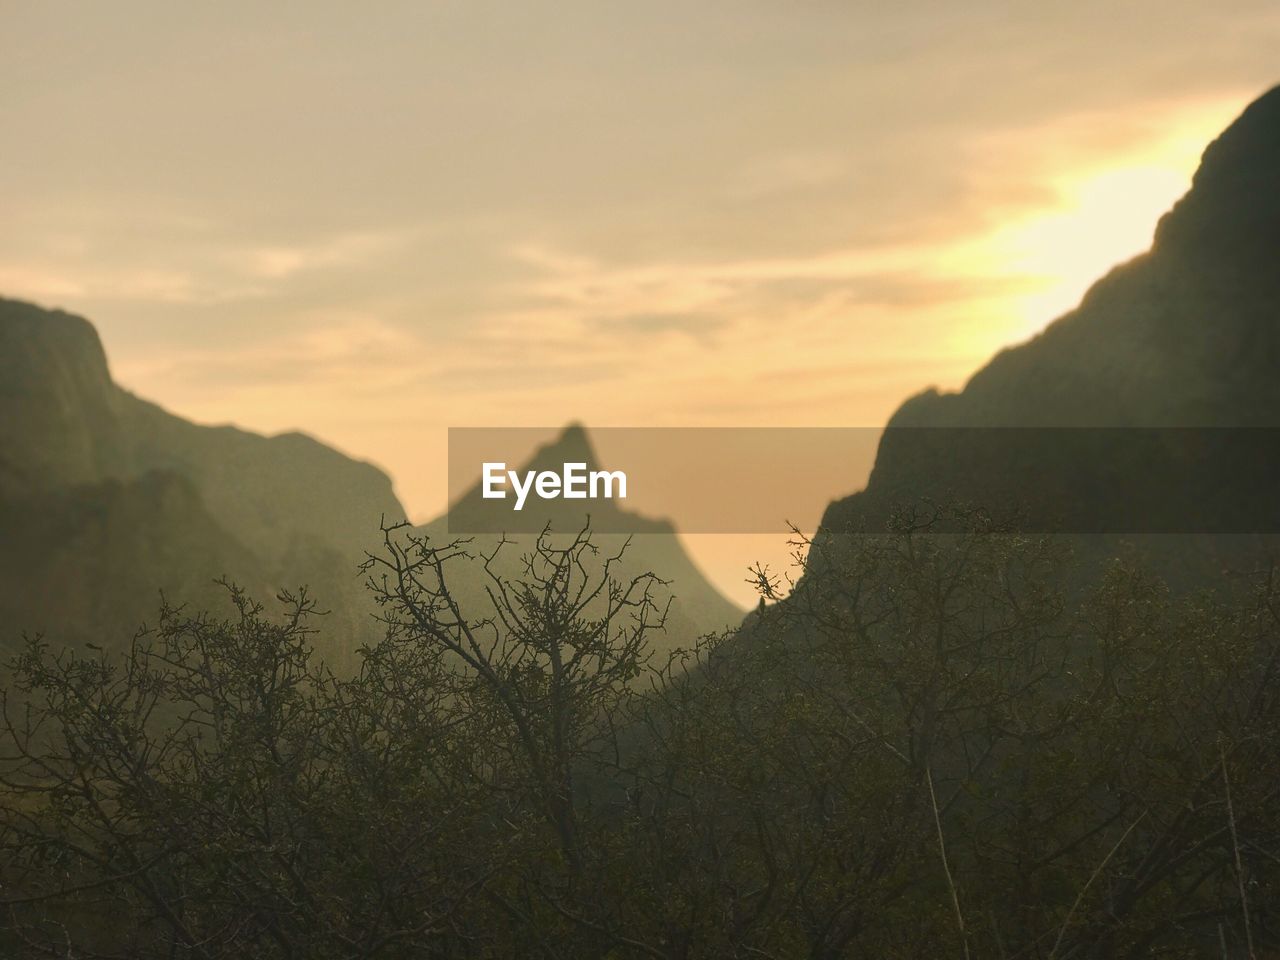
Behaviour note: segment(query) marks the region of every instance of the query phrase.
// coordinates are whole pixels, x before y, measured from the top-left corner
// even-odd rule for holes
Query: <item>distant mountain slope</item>
[[[0,300],[0,408],[6,415],[0,422],[0,495],[136,477],[157,469],[188,476],[212,510],[246,543],[277,561],[290,553],[297,538],[320,541],[344,549],[367,540],[381,518],[402,519],[405,513],[392,492],[390,479],[374,466],[351,459],[300,433],[266,437],[229,426],[209,427],[190,423],[132,395],[112,383],[101,343],[89,321],[60,311],[47,311],[23,302]]]
[[[156,472],[133,480],[110,480],[0,500],[0,630],[0,651],[12,650],[20,632],[45,634],[52,643],[91,642],[114,648],[127,641],[143,622],[154,623],[162,591],[174,602],[190,602],[206,607],[223,602],[213,579],[231,573],[241,585],[261,597],[278,588],[263,561],[230,534],[208,510],[193,485],[180,475]]]
[[[398,520],[405,516],[385,474],[299,433],[268,437],[233,428],[194,425],[128,393],[112,381],[99,337],[88,320],[60,311],[0,298],[0,562],[6,581],[0,588],[0,649],[11,649],[20,631],[45,631],[53,642],[91,640],[108,646],[121,644],[143,620],[153,620],[161,589],[172,599],[205,605],[219,598],[212,579],[226,574],[262,597],[307,583],[332,614],[325,626],[335,645],[326,652],[335,663],[347,660],[355,645],[373,636],[367,600],[356,569],[365,548],[377,544],[379,519]]]
[[[639,530],[634,536],[593,533],[592,538],[604,556],[615,554],[627,544],[617,575],[632,576],[651,571],[670,583],[663,593],[673,598],[665,637],[654,642],[661,649],[690,644],[700,636],[737,625],[744,612],[727,599],[698,570],[682,546],[671,522],[643,517],[624,511],[615,500],[592,500],[589,509],[576,501],[556,499],[531,501],[524,507],[536,526],[548,525],[556,535],[571,535],[582,529],[590,519],[597,528]],[[584,463],[588,471],[602,469],[585,429],[575,425],[566,428],[554,442],[541,446],[518,472],[552,470],[559,473],[564,463]],[[533,536],[508,536],[512,546],[505,548],[506,563],[499,568],[508,576],[519,575],[519,556],[530,548]],[[463,515],[482,500],[479,480],[453,504],[453,516]],[[439,539],[450,539],[447,514],[420,528],[417,532]],[[475,535],[473,549],[490,552],[498,539],[494,535]]]
[[[1044,508],[1048,497],[1087,511],[1091,497],[1108,497],[1109,475],[1152,484],[1153,496],[1161,496],[1177,462],[1134,452],[1131,463],[1095,463],[1060,450],[1052,481],[993,440],[978,445],[964,428],[1013,427],[1280,427],[1280,87],[1257,99],[1206,151],[1189,193],[1159,222],[1151,251],[1113,270],[1090,289],[1079,306],[1028,342],[1004,351],[973,376],[960,393],[926,392],[907,401],[890,420],[866,490],[829,506],[822,524],[824,532],[882,529],[892,502],[921,497],[943,500],[951,496]],[[1196,476],[1185,490],[1203,490],[1207,496],[1184,504],[1169,502],[1168,509],[1212,510],[1231,507],[1210,497],[1229,476]],[[1236,462],[1220,469],[1247,473],[1251,465]],[[1276,478],[1258,477],[1260,486]]]
[[[381,546],[380,522],[395,523],[406,517],[385,474],[297,432],[266,437],[229,426],[197,426],[123,390],[112,381],[102,345],[92,325],[78,316],[0,298],[0,630],[0,654],[13,648],[22,632],[45,632],[52,641],[122,645],[143,621],[153,621],[160,594],[205,607],[221,598],[212,580],[226,574],[261,598],[306,584],[330,615],[323,625],[322,650],[332,664],[349,664],[357,647],[377,636],[374,605],[356,569],[367,551]],[[651,569],[674,583],[670,642],[690,642],[699,634],[734,624],[741,613],[700,576],[668,524],[654,520],[651,533],[636,537],[625,570]],[[581,429],[568,431],[549,456],[594,460]],[[577,530],[585,517],[572,513],[547,516],[559,531]],[[459,588],[481,600],[479,570]],[[620,547],[622,538],[601,538],[602,547]],[[439,522],[422,529],[442,536]]]

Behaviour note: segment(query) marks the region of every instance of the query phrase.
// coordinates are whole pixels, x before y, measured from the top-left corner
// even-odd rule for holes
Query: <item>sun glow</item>
[[[1177,107],[1152,127],[1168,131],[1130,151],[1092,157],[1069,151],[1042,159],[1033,177],[1054,200],[1001,226],[960,249],[953,263],[1003,282],[1010,291],[996,311],[1003,316],[975,333],[980,340],[996,339],[982,348],[995,348],[1027,338],[1076,305],[1091,284],[1115,266],[1148,250],[1157,220],[1187,191],[1205,145],[1238,114],[1238,97]]]
[[[1149,249],[1156,221],[1188,188],[1195,164],[1171,155],[1163,160],[1097,171],[1056,184],[1062,206],[1005,228],[989,239],[992,246],[1011,270],[1026,278],[1030,289],[1017,297],[1018,309],[1028,334],[1075,306],[1089,286],[1113,267]]]

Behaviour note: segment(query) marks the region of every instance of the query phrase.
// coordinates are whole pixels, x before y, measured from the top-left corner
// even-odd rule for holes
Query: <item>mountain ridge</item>
[[[65,310],[48,310],[23,301],[0,298],[0,567],[7,575],[0,592],[0,649],[13,646],[20,631],[46,634],[54,641],[103,643],[104,634],[124,640],[155,613],[160,594],[207,608],[220,603],[214,580],[226,574],[260,598],[305,584],[330,613],[322,632],[332,638],[323,652],[334,665],[352,665],[356,648],[377,638],[374,604],[357,569],[367,553],[382,549],[381,525],[408,522],[388,474],[297,430],[266,437],[231,425],[208,426],[191,423],[115,384],[100,336],[89,321]],[[701,576],[665,521],[652,521],[652,536],[631,553],[628,570],[647,558],[681,585],[675,626],[681,643],[733,624],[741,613]],[[573,424],[538,456],[593,454],[584,428]],[[562,510],[546,518],[561,532],[580,529],[583,518]],[[415,529],[430,536],[445,536],[443,517]]]
[[[1035,498],[1034,480],[1012,454],[993,454],[987,462],[959,447],[962,429],[948,445],[944,428],[1034,427],[1178,427],[1183,428],[1280,427],[1280,271],[1274,268],[1280,260],[1280,86],[1261,95],[1207,147],[1189,190],[1157,223],[1150,250],[1114,268],[1092,285],[1077,305],[1027,341],[1000,351],[955,393],[927,390],[906,400],[890,418],[865,489],[828,505],[820,528],[825,532],[883,529],[891,497],[943,499],[957,491],[974,496],[992,490],[1021,492],[1029,502]],[[930,449],[913,428],[932,428]]]

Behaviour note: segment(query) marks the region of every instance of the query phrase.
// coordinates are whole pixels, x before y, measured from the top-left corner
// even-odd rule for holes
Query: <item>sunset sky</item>
[[[1268,2],[972,3],[555,2],[59,3],[0,1],[1,293],[79,312],[96,323],[120,383],[186,417],[272,432],[298,428],[387,469],[414,518],[427,519],[445,506],[445,429],[452,425],[880,425],[903,398],[930,385],[955,388],[999,347],[1025,338],[1072,304],[1101,271],[1147,247],[1155,220],[1186,188],[1203,145],[1280,76],[1280,5]],[[730,589],[742,578],[714,547],[693,545],[712,576]]]

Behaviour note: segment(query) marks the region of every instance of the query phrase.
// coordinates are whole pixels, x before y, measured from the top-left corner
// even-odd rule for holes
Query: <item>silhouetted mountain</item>
[[[580,501],[560,499],[531,499],[525,506],[521,520],[525,530],[548,526],[560,541],[575,534],[589,523],[602,530],[634,530],[634,535],[592,533],[592,539],[604,557],[616,554],[626,545],[626,550],[616,572],[619,577],[632,577],[651,571],[670,583],[663,593],[672,598],[665,637],[654,638],[657,649],[690,644],[703,634],[721,631],[739,622],[743,612],[712,586],[695,566],[678,539],[674,526],[666,520],[646,518],[622,509],[614,499],[591,500],[589,508]],[[584,427],[570,424],[554,442],[540,446],[518,472],[550,470],[559,473],[565,463],[585,463],[587,472],[603,469]],[[481,485],[478,481],[455,502],[449,512],[417,530],[437,540],[448,540],[449,518],[465,518],[471,509],[483,516]],[[534,535],[507,535],[510,542],[497,569],[506,576],[519,579],[519,558],[532,545]],[[452,534],[472,538],[472,551],[490,553],[499,539],[493,535]]]
[[[53,643],[78,641],[118,647],[145,622],[154,622],[161,590],[174,601],[187,601],[206,607],[224,602],[212,580],[226,572],[261,597],[279,588],[265,564],[211,515],[191,481],[173,473],[153,472],[133,480],[115,479],[0,500],[0,622],[3,626],[0,651],[12,649],[20,632],[45,633]]]
[[[305,435],[294,433],[265,437],[229,426],[208,427],[192,424],[114,385],[97,332],[82,318],[13,301],[0,300],[0,403],[10,413],[0,426],[0,450],[4,459],[0,493],[8,496],[111,479],[132,479],[152,470],[170,471],[188,477],[214,512],[247,543],[276,561],[293,551],[299,538],[342,548],[368,540],[382,515],[399,520],[404,514],[386,475],[373,466],[345,456]]]
[[[202,426],[188,422],[114,384],[100,339],[89,321],[64,312],[0,298],[0,624],[0,652],[13,647],[22,632],[43,632],[55,643],[89,641],[117,647],[155,614],[160,594],[202,607],[221,600],[214,579],[226,575],[264,600],[279,590],[307,585],[330,615],[322,626],[321,647],[332,663],[347,663],[356,647],[376,636],[372,601],[356,568],[367,551],[381,547],[380,522],[396,523],[406,516],[385,473],[297,432],[266,437],[229,426]],[[682,642],[736,621],[737,611],[700,577],[667,524],[653,522],[654,536],[641,536],[626,569],[645,563],[677,583],[681,598],[671,622]],[[593,459],[584,431],[574,427],[548,455]],[[559,531],[581,527],[581,514],[547,515]]]
[[[7,573],[0,595],[0,620],[6,632],[1,646],[11,646],[20,631],[46,632],[54,642],[92,640],[109,646],[153,617],[161,589],[172,599],[206,605],[218,598],[213,579],[226,574],[261,597],[307,583],[333,612],[327,625],[334,636],[345,634],[340,649],[326,651],[338,661],[370,634],[364,594],[355,571],[364,547],[376,544],[379,519],[405,516],[384,473],[298,433],[265,437],[227,426],[209,427],[192,424],[123,390],[112,381],[98,334],[84,318],[16,301],[0,300],[0,561]]]
[[[591,501],[589,507],[577,501],[564,498],[543,499],[531,497],[518,517],[512,521],[526,531],[536,531],[549,524],[554,531],[567,532],[580,529],[591,516],[594,526],[603,529],[633,531],[638,534],[675,534],[675,529],[669,521],[648,518],[622,509],[614,499],[602,498]],[[587,473],[603,469],[586,431],[581,425],[572,424],[563,430],[556,440],[538,447],[527,462],[515,469],[518,474],[547,471],[559,474],[566,463],[582,463]],[[450,506],[448,516],[457,530],[495,530],[495,502],[483,500],[481,484],[479,480]],[[447,517],[441,517],[432,523],[443,524]],[[505,502],[501,511],[507,512]]]
[[[1150,251],[1111,271],[1088,291],[1080,304],[1030,341],[999,353],[957,393],[926,392],[905,402],[889,422],[866,490],[829,506],[823,521],[824,532],[881,530],[894,504],[918,498],[964,501],[1031,516],[1050,527],[1062,518],[1066,532],[1125,532],[1125,521],[1141,514],[1145,532],[1190,516],[1199,530],[1239,530],[1248,509],[1264,510],[1258,529],[1277,530],[1267,504],[1280,478],[1269,430],[1280,423],[1280,98],[1279,87],[1254,102],[1206,151],[1189,193],[1161,219]],[[1234,451],[1233,456],[1205,457],[1205,446],[1222,444]],[[1091,428],[1163,428],[1105,432]]]

